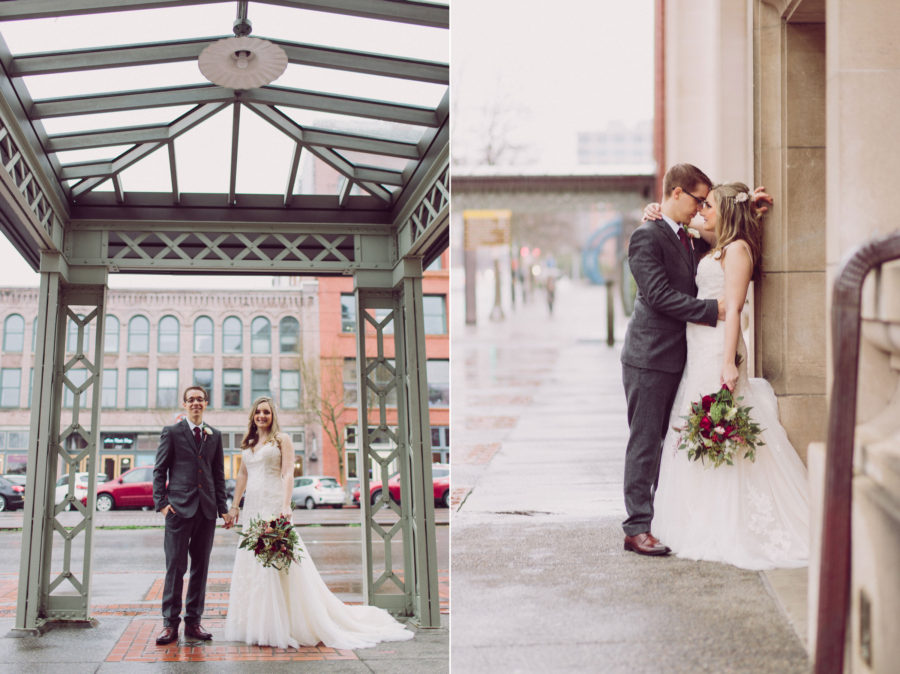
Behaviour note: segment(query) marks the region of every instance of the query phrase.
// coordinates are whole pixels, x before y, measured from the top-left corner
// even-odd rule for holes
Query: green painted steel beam
[[[449,28],[449,6],[430,3],[401,0],[258,0],[260,3],[335,13],[389,21],[442,28]],[[211,4],[222,0],[7,0],[0,4],[0,21],[33,18],[45,18],[72,15],[159,8],[188,5]]]
[[[30,112],[33,119],[39,119],[149,108],[199,104],[203,103],[240,101],[284,106],[431,127],[439,126],[435,110],[423,107],[302,90],[268,86],[242,92],[238,92],[211,84],[160,88],[38,100],[32,104]]]
[[[21,54],[12,59],[9,70],[12,77],[19,77],[108,68],[129,67],[196,60],[204,49],[212,43],[229,36],[212,36],[206,38],[48,52]],[[268,39],[284,50],[291,64],[334,69],[445,85],[449,84],[449,65],[438,62],[279,40]]]

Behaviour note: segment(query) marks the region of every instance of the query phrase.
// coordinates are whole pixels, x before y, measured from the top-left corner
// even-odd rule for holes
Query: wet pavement
[[[603,672],[807,672],[808,664],[803,642],[806,570],[761,574],[714,563],[637,556],[622,549],[622,479],[627,428],[619,356],[626,323],[618,311],[613,348],[606,345],[605,289],[562,281],[557,288],[555,314],[551,317],[540,297],[509,312],[501,323],[484,320],[476,327],[462,325],[462,296],[454,296],[452,381],[453,457],[452,545],[453,599],[451,658],[454,672],[598,671]]]
[[[298,671],[359,672],[447,672],[449,668],[449,543],[448,510],[438,508],[436,533],[442,628],[417,630],[413,641],[384,644],[369,649],[339,650],[321,646],[292,649],[277,649],[224,641],[222,635],[229,597],[230,577],[238,538],[235,532],[217,528],[211,558],[203,626],[213,634],[213,641],[201,644],[181,640],[166,647],[155,646],[155,638],[162,626],[160,615],[164,571],[163,531],[158,513],[135,510],[96,513],[92,560],[91,615],[96,621],[94,628],[56,627],[40,637],[0,639],[0,671],[81,673],[132,671]],[[350,603],[362,603],[362,532],[359,509],[324,510],[294,511],[305,553],[314,561],[325,583],[341,600]],[[0,637],[14,628],[21,540],[21,512],[0,513]],[[61,571],[62,549],[55,546],[51,566],[54,576]],[[73,566],[80,569],[84,548],[74,543],[72,552]],[[383,568],[384,546],[374,546],[376,568]],[[403,560],[399,541],[391,549],[393,560]],[[78,518],[77,513],[62,513],[61,520]],[[54,594],[66,591],[63,585]]]

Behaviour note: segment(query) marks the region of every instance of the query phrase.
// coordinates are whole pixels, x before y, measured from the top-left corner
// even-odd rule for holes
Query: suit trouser
[[[190,556],[190,571],[184,618],[187,624],[198,624],[204,611],[209,559],[215,532],[215,519],[206,518],[199,508],[194,516],[185,518],[173,513],[166,516],[164,545],[166,560],[166,572],[162,602],[162,612],[165,626],[179,626],[182,606],[183,578],[188,566],[188,557]]]
[[[653,497],[658,480],[663,441],[666,434],[672,405],[681,377],[681,373],[672,373],[635,367],[622,363],[622,373],[627,405],[627,417],[630,433],[626,450],[624,484],[624,493],[627,516],[623,523],[625,534],[631,536],[650,531],[653,514]]]

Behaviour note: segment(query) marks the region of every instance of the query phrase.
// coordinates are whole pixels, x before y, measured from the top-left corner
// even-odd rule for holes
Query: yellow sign
[[[464,249],[473,250],[480,246],[498,246],[503,245],[508,246],[510,242],[510,230],[511,210],[465,210],[463,214],[464,224]]]

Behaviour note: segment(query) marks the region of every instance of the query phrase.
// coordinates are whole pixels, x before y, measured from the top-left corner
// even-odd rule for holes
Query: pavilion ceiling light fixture
[[[272,82],[282,75],[287,66],[288,60],[286,53],[278,46],[267,40],[249,37],[252,26],[246,15],[248,2],[238,2],[238,18],[234,22],[233,31],[236,37],[222,39],[206,47],[201,53],[198,60],[199,69],[206,79],[223,87],[238,90],[247,90],[263,86]]]

